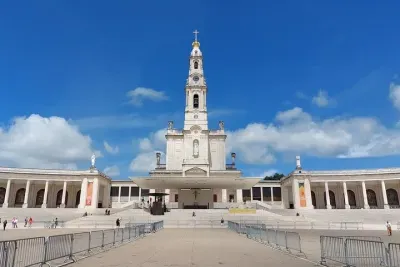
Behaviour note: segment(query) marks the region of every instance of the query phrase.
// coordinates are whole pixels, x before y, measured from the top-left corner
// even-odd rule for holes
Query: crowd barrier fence
[[[329,266],[330,262],[334,262],[342,264],[346,266],[362,267],[367,266],[399,267],[400,267],[400,244],[394,243],[389,243],[387,248],[380,237],[372,236],[320,236],[321,254],[321,264],[324,265]]]
[[[299,234],[295,232],[277,230],[267,228],[264,224],[255,225],[241,224],[236,222],[228,221],[228,228],[240,234],[245,234],[249,238],[264,244],[267,244],[274,247],[287,250],[289,252],[296,252],[300,253],[304,255],[301,245],[301,238]]]
[[[93,253],[97,253],[124,243],[132,241],[145,236],[147,225],[143,224],[129,227],[114,229],[58,235],[46,237],[38,237],[23,239],[4,241],[0,241],[0,267],[17,267],[39,265],[58,266],[69,262],[73,262],[86,257]],[[163,221],[151,223],[150,227],[154,232],[163,228]]]

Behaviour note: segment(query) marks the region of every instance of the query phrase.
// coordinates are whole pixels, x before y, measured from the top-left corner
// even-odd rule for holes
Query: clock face
[[[199,81],[199,77],[198,76],[194,76],[193,79],[193,81],[197,83]]]

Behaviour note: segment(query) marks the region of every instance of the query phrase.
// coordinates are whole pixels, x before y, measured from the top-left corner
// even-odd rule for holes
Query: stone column
[[[251,197],[250,202],[254,201],[253,200],[253,186],[250,190],[250,195]]]
[[[306,201],[306,206],[308,209],[312,209],[314,208],[312,203],[311,188],[310,180],[309,179],[305,179],[304,181],[304,185]]]
[[[67,186],[67,181],[64,181],[63,188],[62,197],[62,201],[60,207],[61,208],[65,208],[66,204],[65,203],[66,198]]]
[[[242,189],[237,189],[236,192],[236,202],[238,203],[242,203],[243,201]]]
[[[139,186],[139,200],[140,204],[142,200],[141,197],[142,199],[141,194],[141,189]]]
[[[326,209],[332,209],[330,201],[329,191],[328,182],[325,182],[325,188],[326,204]]]
[[[118,203],[122,202],[121,201],[121,186],[119,186],[118,200]]]
[[[94,178],[93,184],[92,201],[92,208],[97,209],[98,205],[99,189],[99,182],[98,178]]]
[[[227,189],[222,189],[221,192],[221,198],[223,203],[226,203],[227,201]]]
[[[364,205],[364,209],[368,209],[370,208],[368,202],[366,190],[365,181],[362,181],[362,189],[363,195]]]
[[[78,208],[85,208],[86,204],[87,193],[88,179],[86,178],[84,178],[81,184],[81,189],[80,202]]]
[[[288,188],[284,186],[282,186],[281,189],[281,200],[282,198],[281,204],[282,208],[289,208],[289,195]]]
[[[343,182],[343,191],[345,203],[345,209],[350,209],[350,207],[348,199],[347,186],[346,182]]]
[[[381,182],[382,193],[383,197],[384,209],[390,209],[390,207],[388,203],[387,195],[386,191],[385,182],[383,179]]]
[[[9,197],[10,191],[11,181],[10,178],[7,182],[7,184],[6,189],[4,202],[2,207],[4,208],[8,208]]]
[[[270,188],[271,202],[272,205],[274,202],[273,189],[272,185]]]
[[[24,202],[22,208],[28,208],[29,193],[30,187],[30,180],[27,180],[25,191]]]
[[[261,201],[262,202],[264,202],[263,195],[263,188],[265,187],[260,187]]]
[[[129,186],[129,191],[128,202],[132,201],[131,200],[131,196],[132,186]]]
[[[48,193],[49,181],[46,180],[44,193],[43,202],[41,206],[41,208],[47,208],[47,203]]]
[[[294,209],[298,209],[300,207],[300,203],[299,188],[298,181],[297,179],[293,179],[292,182],[292,187],[293,203]]]

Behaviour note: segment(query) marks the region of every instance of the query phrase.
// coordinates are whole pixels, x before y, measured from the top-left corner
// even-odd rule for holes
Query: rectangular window
[[[271,201],[271,188],[269,187],[263,187],[263,201],[269,201],[267,202]]]
[[[260,201],[261,201],[261,191],[260,187],[254,187],[252,188],[253,192],[253,200]]]
[[[129,195],[129,187],[121,187],[121,197],[128,197]]]
[[[131,196],[134,197],[138,197],[139,195],[139,187],[131,187]]]
[[[243,201],[251,201],[251,196],[250,189],[243,189],[242,191],[242,195]]]
[[[177,194],[174,195],[175,198],[175,202],[178,202],[179,200],[179,195]]]
[[[279,187],[273,187],[273,195],[274,201],[281,201],[281,188]]]
[[[110,194],[111,197],[118,197],[119,191],[119,187],[113,187],[115,186],[111,187]]]
[[[213,197],[213,202],[218,202],[218,199],[217,194],[214,194]]]

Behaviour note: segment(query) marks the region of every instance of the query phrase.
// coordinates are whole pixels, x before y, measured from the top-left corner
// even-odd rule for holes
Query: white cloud
[[[244,128],[228,132],[227,145],[227,153],[233,151],[237,153],[238,160],[251,164],[267,164],[275,162],[275,153],[289,153],[293,154],[298,153],[316,156],[337,157],[347,158],[381,156],[400,154],[400,131],[397,129],[389,129],[382,125],[379,121],[374,118],[366,117],[356,117],[350,118],[338,117],[322,120],[314,120],[311,115],[305,112],[301,108],[297,108],[278,113],[276,117],[276,122],[268,124],[254,123],[248,125]]]
[[[389,96],[393,104],[396,109],[400,110],[400,85],[393,83],[391,83],[390,86],[390,91]]]
[[[113,147],[109,144],[107,143],[109,142],[104,141],[103,144],[106,151],[111,154],[115,155],[119,153],[119,147],[117,146]]]
[[[70,124],[63,118],[59,117],[53,117],[45,118],[38,115],[34,114],[28,117],[19,117],[14,119],[11,125],[6,128],[0,128],[0,164],[8,166],[32,168],[77,169],[77,161],[87,161],[88,165],[90,164],[90,159],[93,152],[92,142],[90,137],[82,134],[77,127]],[[100,151],[95,151],[96,156],[101,156]]]
[[[139,107],[143,105],[143,101],[145,100],[149,100],[157,102],[168,100],[168,98],[165,94],[165,93],[161,91],[157,91],[153,89],[141,87],[137,87],[137,88],[128,92],[127,95],[130,99],[130,103],[135,106]]]
[[[318,106],[319,107],[326,107],[331,104],[333,104],[334,100],[329,97],[327,91],[321,90],[319,90],[318,94],[312,98],[312,103]]]
[[[118,176],[120,175],[120,171],[118,167],[119,166],[114,165],[113,166],[109,166],[105,168],[103,172],[107,175],[111,177],[114,176]]]
[[[150,134],[149,137],[140,139],[139,142],[139,152],[134,159],[130,162],[130,170],[134,172],[144,173],[154,169],[156,166],[156,153],[159,152],[161,153],[161,162],[165,162],[165,154],[166,138],[165,140],[166,129],[164,128]]]

